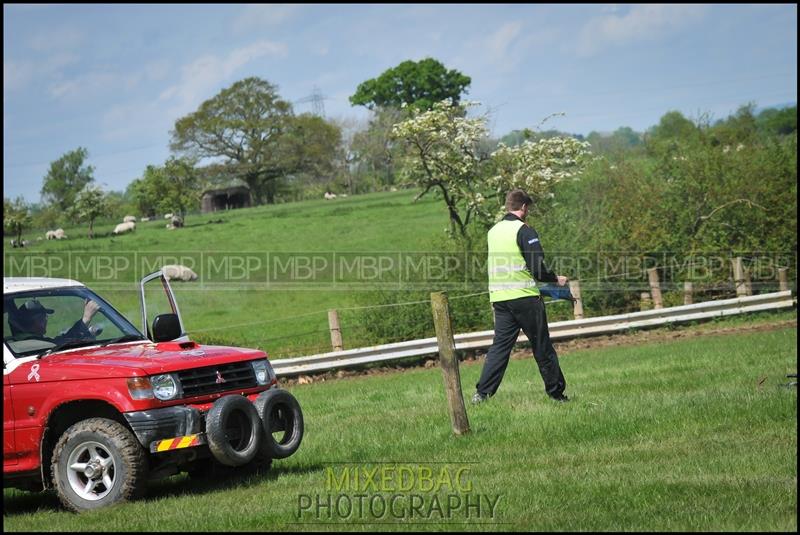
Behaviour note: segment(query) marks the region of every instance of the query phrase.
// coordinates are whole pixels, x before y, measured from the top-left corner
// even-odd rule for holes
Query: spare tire
[[[261,445],[262,435],[260,417],[253,404],[245,397],[238,395],[228,395],[217,400],[206,415],[206,436],[210,450],[215,459],[225,465],[234,467],[243,465],[253,460]]]
[[[303,416],[299,404],[292,394],[285,390],[279,389],[272,389],[261,393],[254,403],[263,425],[264,443],[262,449],[268,452],[274,458],[280,459],[288,457],[297,451],[303,438],[304,430]],[[282,438],[277,438],[273,433],[283,432]]]

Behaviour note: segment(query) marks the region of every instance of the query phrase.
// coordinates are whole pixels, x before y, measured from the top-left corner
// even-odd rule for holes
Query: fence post
[[[569,281],[570,292],[575,299],[573,306],[574,320],[583,319],[584,315],[582,301],[580,286],[579,281],[575,280]]]
[[[659,309],[663,308],[662,294],[661,293],[658,272],[657,268],[650,268],[647,270],[653,303],[653,309]]]
[[[431,304],[439,352],[439,359],[442,370],[445,388],[453,431],[458,436],[469,432],[469,425],[462,393],[458,360],[456,354],[447,294],[443,292],[432,292],[431,297]]]
[[[788,276],[788,268],[778,268],[778,271],[779,291],[789,291]]]
[[[733,270],[734,285],[735,283],[737,297],[753,295],[750,281],[749,273],[745,270],[742,257],[736,257],[731,259]]]
[[[693,304],[693,282],[684,282],[684,305],[688,305]]]
[[[338,316],[338,312],[334,309],[329,309],[328,313],[328,317],[331,340],[333,351],[339,351],[343,350],[343,343]]]
[[[640,310],[642,311],[651,309],[651,300],[649,292],[640,292]]]

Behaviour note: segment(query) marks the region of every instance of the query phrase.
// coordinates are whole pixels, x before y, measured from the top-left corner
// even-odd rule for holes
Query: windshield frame
[[[107,301],[86,286],[67,286],[69,287],[47,288],[23,291],[4,294],[3,299],[4,312],[7,308],[6,304],[10,300],[38,298],[44,297],[77,296],[90,299],[100,304],[100,312],[116,327],[125,334],[138,335],[143,342],[147,340],[146,336],[131,322]],[[54,348],[44,348],[28,351],[16,352],[5,339],[4,345],[15,359],[36,357]],[[116,336],[108,339],[87,340],[85,346],[80,346],[64,349],[64,351],[70,351],[88,346],[102,345],[112,341],[120,336]]]

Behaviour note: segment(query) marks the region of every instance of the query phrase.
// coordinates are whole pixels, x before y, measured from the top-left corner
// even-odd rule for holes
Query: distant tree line
[[[732,116],[712,123],[708,118],[688,119],[678,112],[669,112],[652,128],[642,133],[625,126],[610,133],[591,132],[586,136],[535,128],[511,132],[496,140],[487,135],[480,118],[469,118],[463,100],[472,79],[432,58],[405,62],[358,86],[350,101],[371,110],[366,124],[296,113],[274,84],[256,76],[237,81],[176,121],[170,134],[172,155],[164,163],[150,165],[122,192],[104,192],[96,186],[95,168],[87,163],[89,151],[81,146],[53,162],[43,180],[40,203],[5,200],[4,232],[20,237],[26,227],[44,229],[83,222],[91,238],[95,221],[120,221],[125,214],[154,217],[169,212],[185,215],[199,210],[202,191],[236,181],[247,185],[255,205],[322,197],[325,191],[360,193],[410,186],[442,197],[455,234],[467,235],[470,225],[483,228],[494,216],[501,190],[523,182],[522,172],[540,179],[525,186],[534,189],[542,185],[536,216],[559,218],[559,206],[572,204],[570,244],[581,247],[588,243],[654,247],[714,243],[735,236],[740,243],[756,244],[757,230],[743,228],[727,216],[744,213],[763,221],[761,241],[783,234],[787,222],[796,221],[796,204],[786,203],[782,192],[796,191],[796,157],[786,152],[796,136],[796,107],[764,110],[756,114],[753,105],[745,106]],[[643,216],[617,217],[636,205],[627,198],[659,194],[671,199]],[[587,142],[595,162],[571,161],[581,154],[574,142]],[[531,165],[533,155],[542,161],[555,156],[563,159],[561,168]],[[680,223],[667,233],[654,227],[666,214]],[[452,140],[432,136],[436,128],[450,129]],[[744,177],[756,172],[763,178],[757,188]],[[717,228],[722,221],[738,229],[733,235]],[[582,196],[598,197],[598,203],[586,203]],[[562,181],[568,172],[581,180]],[[451,109],[438,108],[446,101]]]

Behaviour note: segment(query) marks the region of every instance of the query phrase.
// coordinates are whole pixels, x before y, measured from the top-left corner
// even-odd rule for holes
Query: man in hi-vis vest
[[[481,403],[496,393],[506,370],[511,352],[521,328],[531,343],[533,353],[543,379],[546,393],[553,399],[560,402],[569,401],[564,392],[566,385],[555,350],[550,339],[544,304],[536,281],[545,282],[557,282],[559,286],[565,286],[568,277],[552,274],[543,263],[544,255],[537,233],[525,223],[532,200],[524,191],[517,189],[507,193],[505,207],[508,213],[488,233],[488,257],[489,293],[495,316],[494,335],[493,343],[487,354],[481,376],[472,399],[472,403]]]

